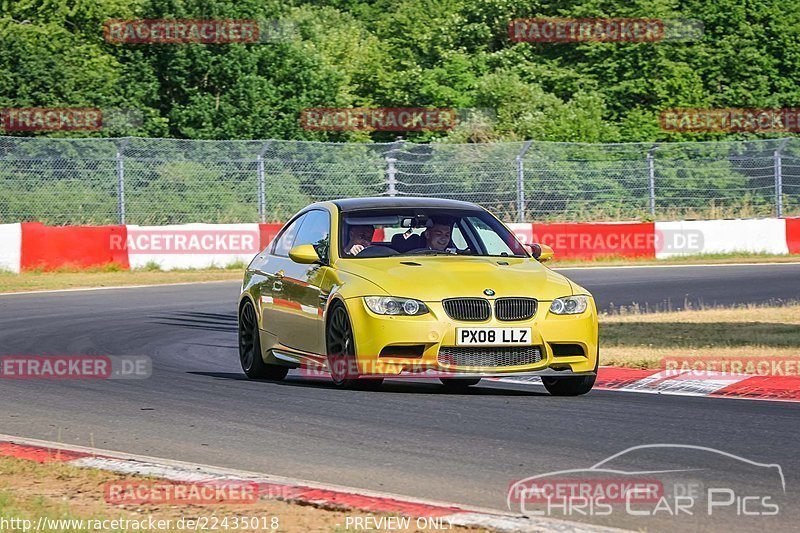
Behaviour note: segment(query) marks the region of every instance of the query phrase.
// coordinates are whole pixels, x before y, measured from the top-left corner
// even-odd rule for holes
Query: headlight
[[[579,314],[584,312],[588,307],[589,300],[587,296],[569,296],[553,300],[550,307],[550,312],[557,315]]]
[[[400,315],[411,316],[420,315],[428,313],[428,307],[422,302],[417,300],[404,298],[390,297],[368,296],[364,300],[368,308],[374,313],[382,315]]]

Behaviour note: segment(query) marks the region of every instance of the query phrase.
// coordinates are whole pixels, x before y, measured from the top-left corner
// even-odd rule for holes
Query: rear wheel
[[[471,386],[478,384],[482,378],[469,378],[465,379],[451,378],[440,378],[440,380],[445,387],[450,390],[464,390]]]
[[[326,329],[327,357],[328,367],[333,381],[336,386],[342,388],[353,388],[357,386],[361,388],[377,388],[383,383],[383,378],[367,379],[359,378],[352,325],[345,307],[340,303],[335,303],[330,311],[330,315]]]
[[[258,324],[254,306],[250,301],[246,301],[241,307],[239,315],[238,328],[240,362],[243,370],[248,377],[254,379],[262,379],[281,380],[288,374],[288,367],[265,364],[262,357]]]

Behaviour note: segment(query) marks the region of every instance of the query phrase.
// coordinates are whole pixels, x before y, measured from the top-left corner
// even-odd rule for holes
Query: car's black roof
[[[362,198],[354,198],[331,200],[342,212],[366,209],[374,209],[400,207],[405,208],[422,208],[455,209],[482,210],[478,205],[468,202],[445,199],[425,197],[366,197]]]

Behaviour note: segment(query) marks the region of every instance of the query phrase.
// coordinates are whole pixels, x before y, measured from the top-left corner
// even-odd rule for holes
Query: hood
[[[389,258],[371,258],[342,260],[337,265],[338,269],[367,279],[394,296],[412,298],[428,302],[457,297],[488,297],[482,292],[489,288],[496,293],[489,298],[521,296],[547,300],[574,294],[567,278],[544,267],[534,259],[507,257],[472,257],[412,256],[398,257],[394,256]]]

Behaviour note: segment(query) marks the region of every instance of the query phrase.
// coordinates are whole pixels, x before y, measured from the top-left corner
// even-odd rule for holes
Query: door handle
[[[273,282],[272,286],[272,290],[276,292],[278,292],[282,291],[283,287],[283,283],[281,281],[277,280]]]

